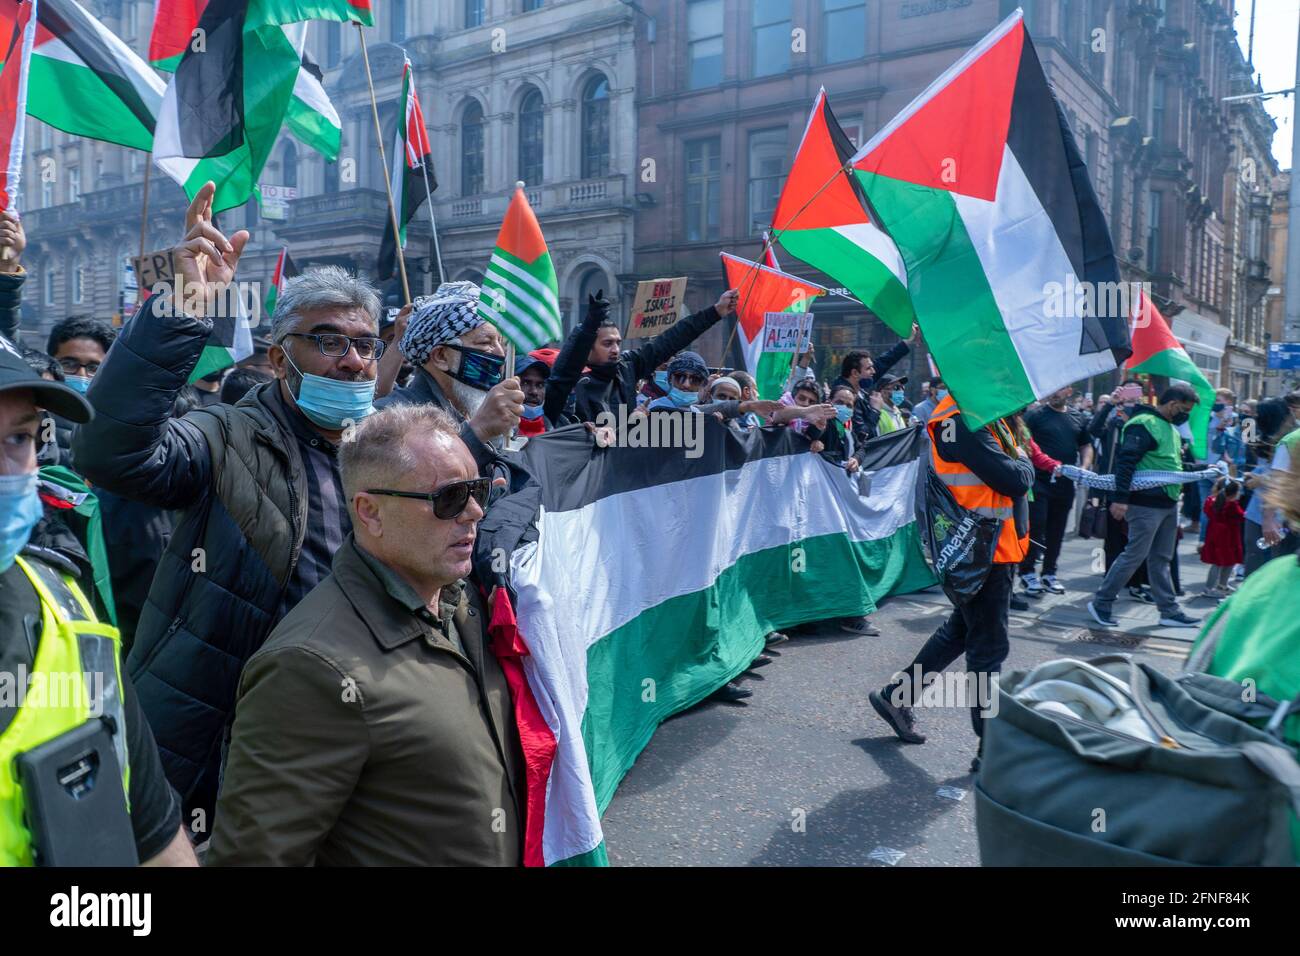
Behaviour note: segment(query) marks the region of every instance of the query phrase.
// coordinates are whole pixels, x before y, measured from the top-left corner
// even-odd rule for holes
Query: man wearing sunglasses
[[[95,485],[139,502],[181,512],[141,612],[127,663],[162,751],[168,779],[183,798],[186,821],[197,821],[196,842],[210,835],[223,739],[233,708],[240,668],[280,619],[329,574],[332,559],[351,530],[335,448],[371,412],[377,367],[384,343],[378,338],[379,297],[370,285],[335,268],[308,270],[288,281],[276,301],[268,357],[277,378],[251,390],[235,405],[217,404],[171,419],[173,402],[198,362],[215,322],[235,320],[219,312],[249,234],[242,230],[227,238],[212,221],[213,184],[208,183],[187,210],[186,237],[172,252],[176,287],[152,296],[125,327],[95,376],[87,397],[99,414],[73,438],[74,464]]]
[[[245,666],[208,864],[220,865],[518,865],[521,861],[525,793],[523,763],[507,681],[487,641],[486,610],[476,588],[465,581],[489,489],[451,416],[429,404],[391,406],[365,421],[341,451],[343,480],[354,531],[336,555],[332,574],[285,618]]]

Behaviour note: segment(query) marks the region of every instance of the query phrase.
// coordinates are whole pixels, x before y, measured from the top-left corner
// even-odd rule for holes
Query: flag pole
[[[426,188],[428,210],[431,226],[432,238],[440,285],[446,282],[441,257],[432,197],[428,174],[427,164],[422,162],[421,167]]]
[[[378,147],[381,158],[381,165],[386,189],[391,225],[394,231],[394,244],[404,296],[404,303],[408,305],[412,302],[400,236],[400,230],[393,197],[391,181],[387,164],[376,98],[363,28],[360,22],[356,23],[367,78]]]
[[[149,198],[150,174],[153,161],[151,152],[146,160],[142,184],[142,204],[138,262],[142,263],[146,252],[148,204]],[[141,277],[138,273],[135,277],[137,284],[137,301],[141,304],[144,300],[144,289]]]

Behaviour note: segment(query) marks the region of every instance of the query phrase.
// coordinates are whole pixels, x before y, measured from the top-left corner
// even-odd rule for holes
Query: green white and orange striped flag
[[[522,183],[517,183],[500,230],[481,288],[478,310],[480,316],[493,324],[521,355],[562,337],[556,273],[537,219],[527,200]]]

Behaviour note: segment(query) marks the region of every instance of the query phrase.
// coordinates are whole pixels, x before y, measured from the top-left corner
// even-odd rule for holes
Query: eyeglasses
[[[366,493],[427,501],[431,503],[436,517],[443,520],[450,520],[456,518],[464,512],[471,497],[481,508],[485,509],[491,485],[491,478],[477,478],[449,484],[434,492],[411,492],[386,489],[367,489]]]
[[[84,368],[87,377],[92,377],[96,374],[100,367],[101,363],[97,361],[83,363],[74,358],[66,357],[57,360],[64,372],[69,375],[79,375]]]
[[[307,333],[291,332],[286,335],[314,339],[321,353],[329,357],[342,357],[348,354],[351,348],[355,347],[359,358],[365,361],[379,360],[384,352],[387,344],[381,339],[376,337],[351,337],[336,333]]]

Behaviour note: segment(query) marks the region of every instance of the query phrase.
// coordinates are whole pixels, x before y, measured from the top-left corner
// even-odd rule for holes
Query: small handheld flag
[[[528,202],[522,182],[517,182],[481,287],[478,314],[493,324],[519,353],[525,353],[561,337],[563,332],[558,301],[558,283],[554,267],[537,219]]]

